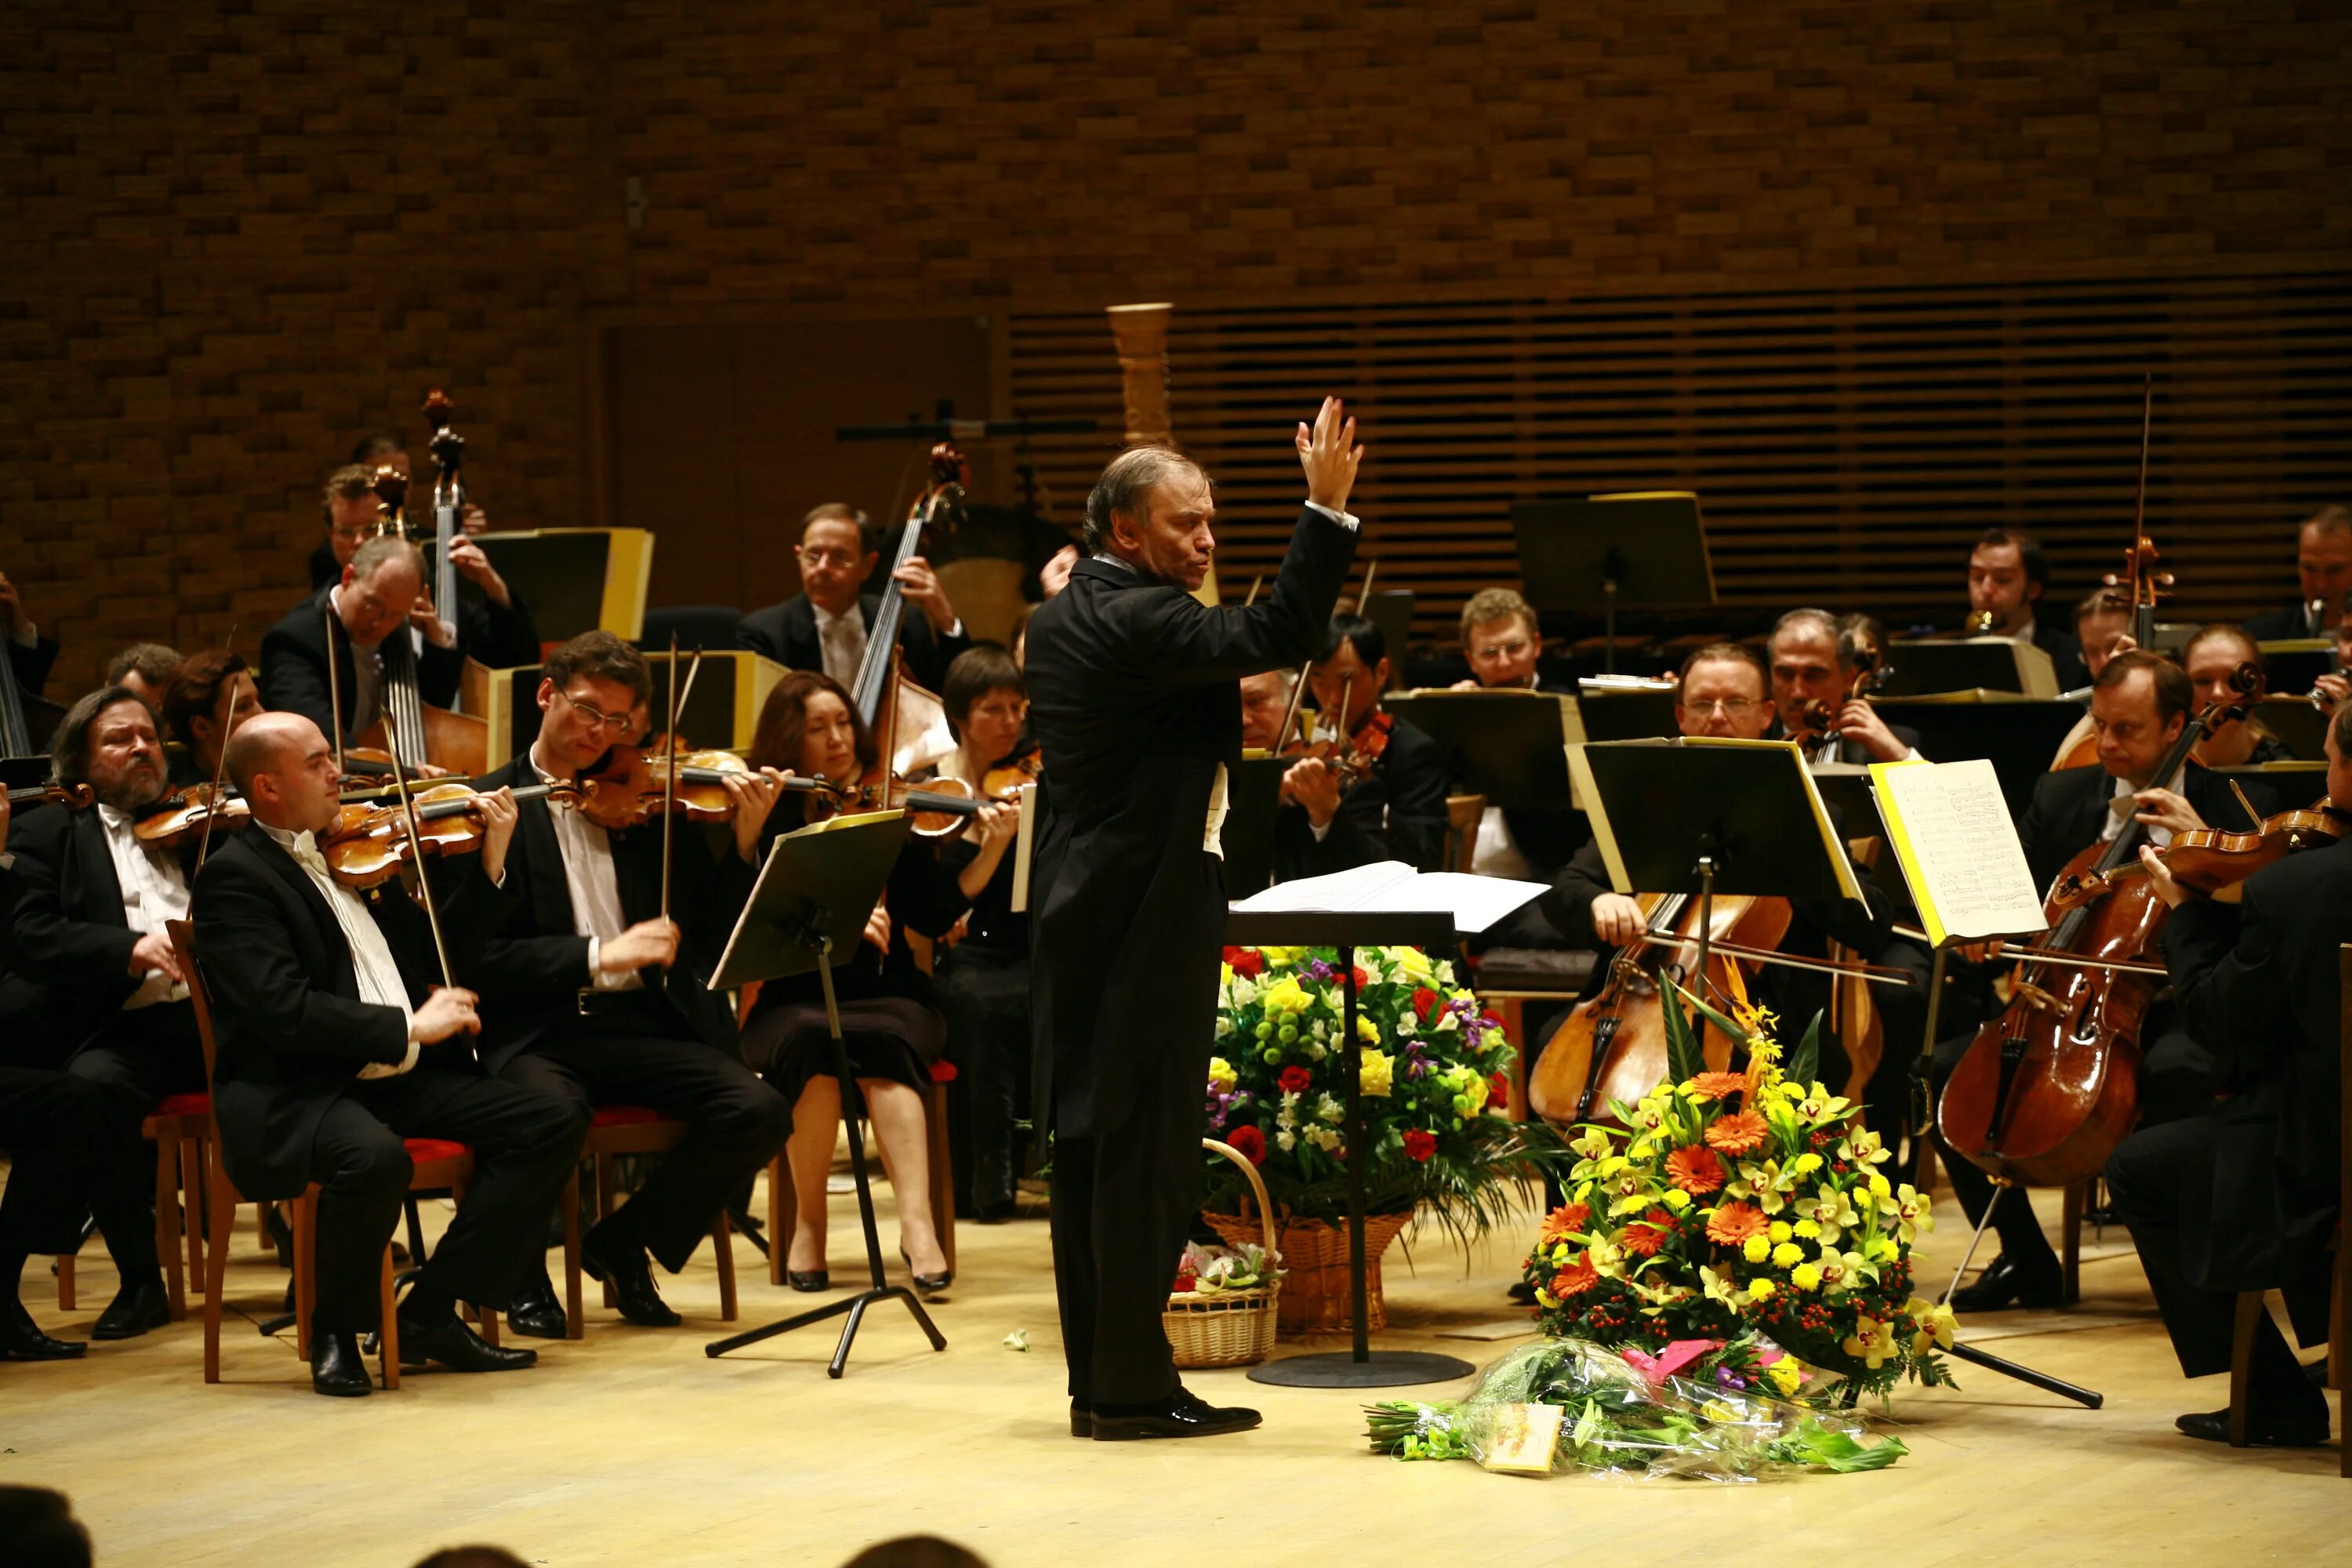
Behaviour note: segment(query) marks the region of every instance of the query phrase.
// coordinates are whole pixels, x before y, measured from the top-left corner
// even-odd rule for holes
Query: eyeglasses
[[[582,722],[592,730],[619,731],[630,722],[626,717],[609,714],[592,704],[574,698],[568,692],[560,692],[564,700],[579,717]]]
[[[794,552],[806,566],[820,568],[829,566],[845,569],[855,567],[857,558],[847,552],[803,548]]]
[[[1530,645],[1528,639],[1522,638],[1475,647],[1471,651],[1471,658],[1475,660],[1491,662],[1499,659],[1515,658],[1525,652]]]
[[[1744,699],[1718,699],[1708,700],[1685,700],[1680,705],[1686,710],[1701,717],[1717,713],[1736,721],[1745,719],[1768,704],[1759,700]]]

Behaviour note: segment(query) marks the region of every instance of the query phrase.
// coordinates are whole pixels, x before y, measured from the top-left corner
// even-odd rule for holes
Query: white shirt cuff
[[[587,955],[588,979],[593,985],[602,978],[599,965],[601,937],[590,936]]]
[[[39,636],[37,625],[27,618],[13,634],[13,640],[19,646],[30,648],[38,647]]]
[[[5,852],[0,852],[0,870],[13,870],[16,858],[13,853]]]
[[[1310,817],[1310,827],[1315,842],[1319,843],[1323,842],[1336,821],[1336,816],[1331,821],[1319,825],[1315,825]]]
[[[1310,509],[1328,518],[1352,532],[1360,531],[1360,520],[1354,514],[1339,510],[1310,500],[1305,503]]]
[[[964,624],[959,615],[950,627],[941,635],[945,638],[950,639],[962,637],[964,633]]]
[[[412,1071],[417,1064],[421,1054],[421,1045],[413,1038],[409,1043],[404,1058],[394,1070],[395,1076]]]

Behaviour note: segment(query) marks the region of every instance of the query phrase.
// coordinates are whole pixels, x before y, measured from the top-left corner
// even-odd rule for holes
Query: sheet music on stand
[[[1932,945],[1939,949],[1953,942],[2034,933],[2048,930],[2048,921],[1994,768],[1987,759],[1942,763],[1915,761],[1871,764],[1870,773],[1892,850],[1909,886]]]

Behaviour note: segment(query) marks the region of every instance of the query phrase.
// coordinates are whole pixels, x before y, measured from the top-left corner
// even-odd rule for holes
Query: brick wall
[[[1160,296],[1198,306],[1307,294],[1319,298],[1948,281],[2344,264],[2352,249],[2352,117],[2342,112],[2352,16],[2337,2],[1669,0],[1616,5],[584,5],[530,0],[220,4],[203,18],[16,0],[0,31],[0,563],[69,648],[56,690],[78,688],[119,642],[163,634],[192,647],[239,621],[247,647],[299,590],[317,480],[361,428],[404,422],[432,384],[458,395],[470,468],[503,521],[570,521],[587,499],[595,324],[627,316],[722,321],[730,311],[1051,307]],[[643,226],[626,226],[622,188],[634,175],[646,198]]]

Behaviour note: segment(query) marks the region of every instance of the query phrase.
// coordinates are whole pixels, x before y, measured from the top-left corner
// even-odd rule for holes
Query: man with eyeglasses
[[[486,524],[478,506],[467,506],[463,533],[451,547],[451,563],[457,574],[480,590],[480,601],[437,606],[425,605],[449,621],[460,651],[490,668],[509,668],[536,663],[540,655],[538,634],[529,610],[473,538]],[[314,591],[338,581],[360,547],[378,534],[382,515],[373,487],[378,465],[392,466],[406,476],[405,453],[395,465],[380,458],[354,462],[334,471],[326,481],[321,505],[327,537],[310,560]]]
[[[863,591],[879,563],[880,534],[864,512],[843,502],[820,504],[803,517],[795,557],[803,591],[797,596],[743,616],[739,629],[741,645],[793,669],[821,670],[854,692],[869,633],[880,608],[881,595]],[[936,693],[943,688],[947,666],[971,643],[934,570],[923,556],[909,557],[893,574],[909,613],[900,617],[904,672],[918,684]]]
[[[1508,588],[1490,587],[1473,594],[1460,616],[1463,648],[1474,676],[1454,684],[1456,690],[1514,689],[1553,691],[1539,677],[1538,661],[1544,646],[1534,610],[1519,594]],[[1473,873],[1527,880],[1551,881],[1591,835],[1584,816],[1563,804],[1555,809],[1487,807],[1482,816],[1469,861]],[[1473,946],[1554,946],[1559,939],[1532,904],[1515,913]]]
[[[545,797],[525,799],[506,863],[509,915],[463,982],[480,994],[482,1062],[498,1079],[560,1095],[582,1107],[636,1105],[688,1123],[687,1140],[664,1157],[635,1195],[582,1239],[583,1268],[614,1289],[622,1316],[634,1325],[667,1326],[681,1321],[659,1298],[647,1255],[677,1272],[725,1204],[783,1145],[792,1125],[788,1104],[743,1064],[729,999],[706,987],[753,882],[751,862],[782,775],[762,769],[726,776],[734,808],[729,847],[716,853],[702,830],[677,831],[670,849],[674,884],[664,915],[662,825],[609,832],[571,805]],[[542,726],[529,750],[481,782],[486,789],[571,784],[616,745],[635,740],[653,689],[644,657],[611,632],[584,632],[549,656],[537,693]],[[509,1310],[517,1332],[562,1339],[568,1326],[541,1257],[531,1259]]]

